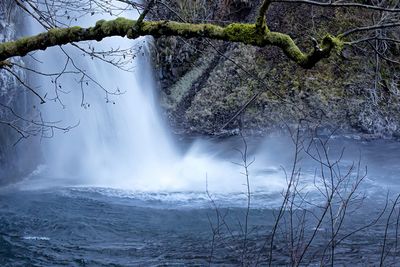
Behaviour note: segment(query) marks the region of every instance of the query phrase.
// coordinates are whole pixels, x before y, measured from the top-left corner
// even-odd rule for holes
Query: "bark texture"
[[[98,21],[94,27],[86,28],[76,27],[52,29],[48,31],[34,36],[21,38],[15,41],[2,43],[0,45],[0,61],[4,61],[12,57],[19,56],[24,56],[30,52],[38,50],[44,50],[49,47],[63,45],[70,43],[92,40],[100,41],[106,37],[119,36],[134,39],[140,36],[150,35],[155,37],[170,36],[178,36],[186,38],[206,38],[246,44],[261,47],[272,46],[279,47],[289,59],[293,61],[302,67],[307,69],[311,68],[322,59],[330,56],[332,50],[341,48],[342,44],[342,40],[327,34],[321,41],[319,45],[315,46],[310,52],[304,52],[300,49],[289,35],[278,32],[270,31],[266,26],[261,32],[256,24],[232,23],[224,27],[211,24],[201,24],[183,23],[171,21],[144,21],[137,25],[137,21],[124,18],[116,18],[118,19],[108,21],[102,20]]]

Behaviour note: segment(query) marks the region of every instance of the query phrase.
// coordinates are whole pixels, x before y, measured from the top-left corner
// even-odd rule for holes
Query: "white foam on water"
[[[49,241],[50,239],[49,237],[39,236],[23,236],[22,239],[27,240],[43,241]]]

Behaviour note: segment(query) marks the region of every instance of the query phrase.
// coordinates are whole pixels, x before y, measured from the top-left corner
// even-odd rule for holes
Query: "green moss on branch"
[[[30,37],[25,37],[15,41],[0,44],[0,62],[15,56],[25,56],[27,53],[38,50],[44,50],[49,47],[63,45],[70,43],[84,41],[93,40],[100,41],[106,37],[119,36],[134,39],[140,36],[151,35],[155,37],[168,36],[180,36],[186,38],[207,38],[232,42],[237,42],[260,47],[271,46],[279,47],[290,59],[305,68],[310,68],[323,58],[328,57],[333,49],[342,48],[343,42],[339,39],[328,35],[321,41],[320,48],[314,49],[309,53],[302,52],[289,35],[277,32],[271,32],[266,28],[260,31],[256,24],[251,24],[233,23],[223,27],[211,24],[200,24],[182,23],[171,21],[143,21],[138,28],[136,21],[123,18],[118,18],[110,21],[101,20],[96,23],[94,27],[86,28],[76,27],[52,29],[46,32]]]

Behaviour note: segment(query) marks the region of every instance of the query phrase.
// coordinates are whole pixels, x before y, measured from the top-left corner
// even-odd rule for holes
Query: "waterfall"
[[[25,72],[20,69],[13,69],[14,75],[5,70],[0,69],[0,185],[11,183],[28,174],[34,169],[38,162],[30,151],[35,150],[36,141],[32,140],[25,140],[25,145],[30,146],[30,150],[14,144],[22,137],[18,132],[7,124],[8,122],[15,127],[23,129],[27,125],[14,114],[19,114],[30,120],[30,105],[29,94],[26,89],[21,85],[16,76],[23,80],[26,78]],[[19,28],[22,20],[17,11],[15,2],[11,0],[4,0],[0,2],[0,42],[7,42],[21,37],[21,31]],[[24,62],[19,58],[13,58],[11,61],[20,65],[24,65]]]
[[[178,152],[170,135],[159,114],[155,82],[148,49],[151,39],[145,38],[130,40],[126,38],[112,37],[99,42],[79,44],[87,50],[104,51],[134,47],[139,51],[131,63],[124,66],[134,71],[123,71],[99,59],[91,57],[72,45],[63,46],[64,53],[59,46],[35,53],[35,68],[44,73],[66,72],[61,77],[40,75],[31,80],[46,98],[47,103],[40,106],[44,120],[54,122],[58,121],[63,125],[76,127],[65,133],[58,131],[41,141],[44,158],[44,168],[40,168],[33,176],[41,178],[41,183],[53,186],[59,183],[74,186],[89,186],[126,189],[138,191],[206,191],[206,180],[211,191],[243,192],[245,179],[240,173],[242,169],[228,160],[222,160],[211,152],[210,148],[198,141],[183,154]],[[276,177],[258,182],[257,189],[280,190],[284,183]],[[79,19],[76,24],[85,27],[94,25],[98,19],[111,19],[111,15],[95,15]],[[31,34],[43,31],[39,25],[32,23]],[[76,71],[76,67],[84,71],[85,75],[69,73]],[[138,14],[126,13],[120,16],[135,18]],[[103,90],[122,93],[117,95],[107,93]]]
[[[41,76],[36,81],[47,101],[42,107],[42,111],[47,121],[60,121],[64,125],[79,125],[65,134],[58,132],[51,138],[42,140],[43,151],[47,168],[46,175],[56,178],[74,177],[81,182],[103,186],[111,186],[144,189],[152,186],[148,177],[159,177],[158,184],[166,183],[168,175],[165,170],[177,160],[177,155],[173,148],[172,143],[160,119],[156,104],[156,97],[154,93],[155,84],[148,53],[147,44],[152,41],[142,38],[133,41],[125,38],[112,37],[100,42],[92,42],[89,48],[87,44],[82,45],[85,49],[93,49],[97,51],[107,51],[111,49],[133,49],[136,58],[122,67],[133,71],[125,71],[101,60],[84,55],[82,51],[70,45],[62,48],[71,58],[65,72],[76,71],[75,66],[85,73],[75,75],[63,74],[60,78]],[[58,47],[48,49],[34,57],[45,63],[37,65],[41,72],[50,73],[63,71],[68,58]],[[93,26],[98,18],[95,16],[79,20],[79,25]],[[31,32],[39,32],[38,26],[34,26]],[[132,17],[137,15],[129,13],[123,16]],[[58,91],[59,99],[56,99],[55,87]],[[101,19],[111,19],[110,14],[108,18],[101,15]]]

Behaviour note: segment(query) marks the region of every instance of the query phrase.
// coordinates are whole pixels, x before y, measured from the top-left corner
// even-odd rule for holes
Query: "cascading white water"
[[[120,188],[143,191],[204,191],[207,177],[209,189],[215,191],[243,192],[244,177],[240,174],[241,169],[229,161],[223,161],[211,155],[210,151],[204,152],[204,147],[194,145],[185,155],[181,155],[176,151],[164,125],[160,119],[154,92],[155,84],[150,62],[146,52],[142,50],[132,64],[133,72],[122,71],[109,64],[97,59],[92,59],[73,46],[68,45],[63,48],[71,58],[66,71],[74,71],[73,64],[83,70],[106,89],[112,91],[118,89],[124,94],[117,96],[109,95],[111,100],[107,101],[103,90],[86,76],[83,83],[84,99],[86,108],[82,106],[82,94],[81,85],[78,81],[82,75],[64,74],[55,82],[55,76],[51,77],[39,76],[35,83],[39,84],[43,94],[47,94],[47,102],[41,109],[46,121],[61,121],[63,125],[74,125],[79,121],[79,126],[64,134],[58,132],[51,138],[42,140],[46,169],[39,174],[46,177],[46,181],[51,184],[61,181],[74,185],[85,185]],[[52,73],[62,71],[68,58],[58,47],[48,49],[44,52],[38,52],[35,57],[45,63],[37,65],[41,72]],[[90,44],[97,51],[146,45],[147,40],[143,38],[134,41],[125,38],[115,37]],[[285,182],[275,176],[257,183],[258,189],[264,188],[281,190]],[[93,26],[96,20],[113,18],[91,16],[77,21],[80,26]],[[57,101],[48,101],[56,96],[54,87],[60,85],[60,99],[65,108]],[[39,26],[32,26],[32,34],[42,30]],[[131,18],[137,16],[133,14],[121,14]]]
[[[160,118],[155,90],[155,83],[148,53],[145,46],[152,41],[142,38],[137,40],[116,37],[89,44],[97,51],[144,46],[134,60],[124,67],[133,67],[133,72],[123,71],[101,60],[83,54],[82,51],[71,45],[63,46],[65,53],[58,47],[35,53],[34,57],[44,63],[33,66],[44,73],[57,73],[65,68],[65,72],[61,77],[53,76],[33,75],[29,82],[46,96],[47,103],[40,107],[44,121],[60,121],[62,125],[80,125],[65,134],[57,130],[52,138],[42,140],[45,168],[33,174],[24,188],[32,189],[51,186],[84,186],[83,190],[91,190],[95,187],[96,192],[111,194],[142,196],[150,196],[161,191],[161,199],[174,193],[172,198],[185,199],[192,199],[193,194],[208,199],[205,195],[206,181],[210,191],[233,201],[245,199],[246,185],[246,177],[242,175],[243,167],[234,164],[230,161],[240,162],[240,155],[219,157],[214,144],[208,144],[198,140],[183,154],[177,151],[165,125]],[[284,173],[274,166],[286,165],[287,169],[292,166],[292,155],[287,157],[291,142],[287,140],[277,146],[267,140],[265,146],[258,145],[260,153],[255,149],[248,157],[249,162],[256,156],[256,163],[250,167],[250,183],[254,198],[257,194],[260,203],[275,205],[281,191],[287,184]],[[302,191],[316,191],[314,184],[314,168],[311,163],[301,178]],[[77,24],[86,27],[94,25],[97,20],[114,18],[102,15],[85,17],[79,20]],[[31,34],[41,32],[42,28],[32,22]],[[121,90],[121,95],[106,95],[102,87],[110,91]],[[85,76],[80,84],[83,74],[68,73],[76,70],[75,66],[84,71]],[[55,85],[59,90],[60,101],[51,101],[55,96]],[[231,154],[235,154],[234,148],[238,148],[238,142],[230,148]],[[120,14],[134,19],[135,14]],[[82,106],[82,89],[84,93],[84,100]],[[88,48],[87,44],[82,46]]]
[[[82,57],[82,51],[69,45],[63,48],[71,58],[66,70],[74,71],[73,64],[85,72],[88,76],[82,84],[86,109],[82,105],[82,95],[81,84],[76,81],[83,75],[71,75],[65,74],[58,79],[56,85],[55,78],[41,77],[39,81],[43,94],[47,93],[47,99],[55,98],[54,87],[59,85],[59,97],[64,107],[57,101],[47,101],[42,110],[45,115],[46,120],[53,121],[61,120],[63,125],[74,125],[79,121],[79,126],[65,134],[56,133],[55,137],[43,141],[44,153],[49,175],[59,177],[79,177],[83,183],[93,183],[99,185],[145,188],[151,184],[145,181],[152,177],[167,177],[165,170],[178,159],[161,122],[154,102],[155,98],[153,94],[154,82],[153,74],[144,48],[137,52],[138,58],[124,68],[133,67],[133,72],[119,70],[114,66],[97,59],[92,59],[87,55]],[[39,65],[40,71],[48,73],[60,72],[64,67],[68,57],[58,48],[51,48],[37,56],[45,63]],[[106,39],[99,43],[92,43],[96,51],[107,51],[111,49],[136,47],[145,45],[145,39],[132,40],[114,37]],[[100,18],[95,16],[78,21],[80,25],[91,26]],[[105,93],[91,78],[101,85],[105,89],[111,92],[118,90],[123,94],[117,96]],[[129,18],[137,14],[123,14]],[[67,94],[60,92],[67,90]]]

